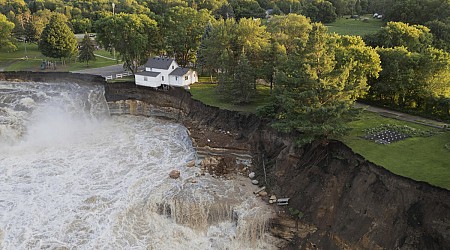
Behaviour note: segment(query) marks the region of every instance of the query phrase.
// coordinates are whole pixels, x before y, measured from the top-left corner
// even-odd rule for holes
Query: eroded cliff
[[[289,205],[284,207],[275,207],[279,216],[272,221],[271,232],[289,241],[283,248],[304,249],[450,249],[450,191],[396,175],[368,161],[340,142],[332,141],[327,144],[315,143],[299,148],[292,142],[293,135],[279,133],[270,128],[267,122],[255,116],[223,110],[205,105],[191,98],[189,92],[181,89],[172,89],[168,91],[158,91],[148,88],[136,87],[133,83],[105,84],[102,78],[58,73],[54,74],[8,73],[0,73],[0,79],[8,80],[21,78],[38,81],[55,80],[68,81],[72,80],[94,82],[105,85],[107,101],[141,100],[143,104],[137,105],[132,101],[125,105],[128,111],[148,115],[167,114],[182,123],[189,129],[197,147],[206,150],[226,150],[238,155],[251,154],[253,161],[253,167],[260,184],[268,187],[269,194],[290,198]]]
[[[315,143],[299,148],[295,146],[292,135],[278,133],[268,126],[267,122],[253,115],[242,114],[211,107],[192,99],[187,91],[180,89],[173,89],[167,92],[137,87],[132,84],[108,84],[106,93],[109,100],[137,99],[160,108],[168,108],[177,114],[177,119],[188,127],[200,147],[227,148],[249,151],[253,157],[253,166],[260,184],[268,187],[270,191],[279,197],[290,197],[289,206],[279,209],[279,218],[273,221],[272,232],[291,241],[285,248],[359,249],[448,249],[450,245],[450,191],[396,175],[366,160],[339,141],[332,141],[326,145]],[[215,138],[213,134],[221,134],[221,131],[231,131],[229,135]],[[299,211],[304,216],[298,217]]]

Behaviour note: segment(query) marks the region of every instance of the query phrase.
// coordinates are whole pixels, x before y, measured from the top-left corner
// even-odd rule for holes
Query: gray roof
[[[147,64],[146,62],[145,66],[150,68],[165,69],[169,69],[170,66],[174,59],[162,57],[154,57],[149,59],[148,58]]]
[[[134,75],[140,75],[154,77],[158,76],[160,73],[160,72],[145,71],[139,72]]]
[[[175,69],[168,75],[183,76],[191,69],[187,68],[185,68],[179,67]]]

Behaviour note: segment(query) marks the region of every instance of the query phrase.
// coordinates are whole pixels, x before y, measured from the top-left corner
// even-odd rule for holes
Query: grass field
[[[216,90],[217,84],[205,83],[198,83],[196,84],[190,85],[190,91],[194,99],[199,100],[208,105],[219,107],[224,109],[243,112],[250,113],[254,113],[258,107],[265,105],[268,101],[268,97],[270,96],[270,91],[269,86],[257,85],[257,91],[256,95],[251,103],[238,105],[232,103],[222,98],[219,92]],[[209,78],[205,78],[205,82],[207,79],[209,82]]]
[[[37,44],[27,44],[25,49],[25,43],[18,43],[18,50],[13,52],[9,52],[5,50],[0,50],[0,67],[7,71],[41,71],[40,65],[43,60],[54,60],[44,56],[39,52]],[[111,60],[99,57],[96,57],[96,61],[90,61],[88,66],[83,62],[76,62],[72,61],[64,65],[57,64],[56,71],[72,71],[90,68],[94,68],[113,65],[116,64],[116,60]],[[94,53],[98,54],[108,57],[112,57],[109,52],[102,50],[98,50]]]
[[[338,139],[342,141],[356,152],[375,164],[382,166],[394,173],[445,188],[450,190],[450,150],[445,148],[445,144],[450,144],[450,131],[444,132],[439,130],[409,122],[383,117],[375,113],[365,111],[358,121],[349,122],[350,131],[347,135]],[[194,99],[200,100],[206,104],[230,110],[254,113],[258,107],[267,103],[269,95],[269,88],[265,86],[258,86],[258,94],[255,99],[255,102],[247,105],[234,105],[227,101],[220,98],[220,94],[216,90],[216,84],[212,84],[198,83],[191,86],[191,93]],[[405,125],[416,129],[436,131],[436,134],[430,137],[415,137],[407,139],[387,145],[378,144],[361,138],[365,135],[364,129],[377,127],[382,124]],[[205,78],[204,81],[210,80]]]
[[[348,123],[352,129],[348,135],[342,138],[338,138],[355,151],[363,156],[368,160],[384,167],[394,173],[414,179],[427,182],[434,185],[450,189],[450,150],[445,148],[445,144],[450,143],[450,131],[445,132],[412,123],[383,117],[377,114],[369,112],[364,112],[360,120]],[[430,137],[416,137],[410,138],[390,144],[383,145],[360,138],[366,134],[362,131],[367,128],[374,128],[381,124],[389,124],[406,125],[417,129],[428,130],[434,130],[438,132]]]
[[[350,16],[345,16],[341,18],[338,18],[336,22],[325,25],[328,27],[329,32],[336,33],[342,35],[353,35],[364,36],[364,35],[377,32],[385,24],[382,20],[374,18],[370,15],[366,15],[359,19],[353,19],[348,17]],[[366,17],[366,21],[362,20]]]

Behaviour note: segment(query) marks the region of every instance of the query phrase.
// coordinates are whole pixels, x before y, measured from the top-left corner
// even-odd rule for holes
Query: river
[[[82,85],[71,83],[0,82],[0,249],[275,249],[275,240],[266,232],[272,211],[251,194],[252,186],[248,180],[236,178],[228,180],[199,175],[199,169],[186,167],[187,161],[198,160],[185,126],[169,121],[150,117],[123,115],[110,117],[102,85]],[[179,179],[170,179],[168,173],[175,168],[182,173]]]

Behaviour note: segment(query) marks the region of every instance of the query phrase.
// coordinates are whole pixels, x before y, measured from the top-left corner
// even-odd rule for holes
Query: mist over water
[[[83,86],[75,84],[25,83],[0,82],[0,249],[233,249],[273,249],[272,240],[265,232],[267,220],[271,212],[252,196],[250,184],[235,180],[219,180],[206,176],[197,178],[198,168],[188,168],[184,165],[197,157],[185,128],[178,124],[154,118],[124,115],[110,117],[102,86]],[[181,171],[181,177],[176,180],[169,179],[168,174],[173,168]]]

